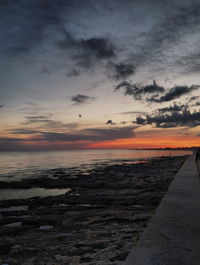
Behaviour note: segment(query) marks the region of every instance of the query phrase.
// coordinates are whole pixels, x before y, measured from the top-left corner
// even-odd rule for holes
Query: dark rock
[[[2,211],[0,221],[0,247],[1,251],[0,264],[7,262],[14,265],[23,264],[51,265],[56,264],[62,265],[67,264],[95,264],[98,260],[98,264],[121,264],[126,258],[130,250],[137,242],[145,227],[166,191],[176,172],[184,161],[184,156],[174,158],[161,158],[139,164],[128,164],[97,166],[91,173],[81,174],[80,170],[73,169],[70,176],[70,170],[61,169],[51,170],[47,174],[43,171],[40,178],[25,179],[18,182],[0,182],[1,188],[28,188],[32,187],[55,188],[72,188],[71,192],[64,195],[43,197],[38,197],[27,199],[0,201],[0,210],[13,206],[27,206],[25,211]],[[10,227],[4,225],[21,222],[21,227]]]

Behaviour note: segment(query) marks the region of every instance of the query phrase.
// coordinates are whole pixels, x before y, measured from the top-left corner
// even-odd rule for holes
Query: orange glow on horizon
[[[158,134],[150,137],[143,135],[140,137],[136,137],[123,139],[119,139],[110,141],[103,141],[99,142],[95,141],[87,141],[83,140],[75,141],[47,141],[39,140],[40,137],[36,135],[31,137],[26,136],[22,138],[20,137],[21,141],[17,143],[19,143],[19,149],[42,150],[69,150],[75,149],[79,150],[90,149],[134,149],[157,148],[168,148],[166,147],[172,148],[191,147],[196,146],[196,147],[200,146],[200,137],[194,137],[186,135],[166,136],[160,134],[160,137]]]
[[[152,138],[139,138],[125,139],[121,139],[113,141],[105,142],[101,142],[89,144],[88,148],[95,149],[95,148],[104,149],[111,149],[122,148],[126,149],[137,148],[164,148],[169,147],[174,148],[185,147],[200,146],[200,139],[194,138],[179,137],[179,138],[174,137],[156,138],[150,137]]]

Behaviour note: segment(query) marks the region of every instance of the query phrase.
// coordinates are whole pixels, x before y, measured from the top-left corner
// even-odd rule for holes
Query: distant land
[[[199,146],[196,146],[192,147],[183,147],[173,148],[169,147],[163,148],[133,148],[128,150],[186,150],[190,151],[190,150],[192,151],[196,149],[199,149],[200,147],[200,146],[198,147]]]

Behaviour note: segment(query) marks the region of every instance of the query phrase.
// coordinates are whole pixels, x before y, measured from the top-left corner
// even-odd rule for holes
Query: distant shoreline
[[[128,149],[129,150],[144,150],[142,151],[147,150],[162,150],[160,151],[170,150],[175,151],[173,150],[180,151],[178,150],[183,151],[192,151],[200,148],[200,147],[189,147],[177,148],[173,148],[167,147],[169,148],[143,148],[145,149],[140,148],[136,148]]]
[[[149,150],[158,150],[163,151],[167,150],[182,151],[192,151],[200,148],[200,146],[196,146],[192,147],[181,147],[173,148],[169,147],[163,148],[137,148],[119,149],[43,149],[45,150],[37,149],[32,149],[26,150],[28,149],[20,150],[0,150],[0,153],[8,153],[15,152],[13,153],[28,152],[57,152],[74,151],[113,151],[134,150],[144,150],[142,151]]]

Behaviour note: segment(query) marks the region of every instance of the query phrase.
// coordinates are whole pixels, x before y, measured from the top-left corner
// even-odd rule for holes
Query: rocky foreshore
[[[139,163],[124,163],[98,167],[83,174],[69,175],[65,169],[55,169],[50,177],[41,173],[41,177],[24,179],[20,181],[0,181],[0,192],[6,189],[28,189],[32,188],[67,189],[67,193],[59,196],[37,197],[26,199],[4,200],[0,202],[0,264],[19,265],[74,265],[78,264],[97,265],[118,265],[122,264],[144,230],[150,218],[154,212],[172,180],[187,157],[164,157]]]

